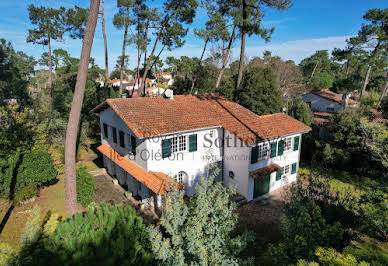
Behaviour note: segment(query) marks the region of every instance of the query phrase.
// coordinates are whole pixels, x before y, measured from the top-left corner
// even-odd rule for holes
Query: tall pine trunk
[[[387,96],[388,96],[388,73],[387,71],[386,79],[386,83],[382,93],[379,99],[377,106],[377,108],[380,107],[381,104],[384,97]]]
[[[369,64],[368,69],[364,82],[362,90],[360,94],[360,99],[359,99],[361,103],[362,98],[364,95],[366,91],[366,88],[369,82],[370,74],[372,67],[372,65],[370,65]]]
[[[105,61],[105,75],[104,90],[105,98],[108,98],[109,96],[108,85],[109,77],[109,73],[108,54],[107,40],[106,35],[105,28],[104,9],[104,0],[101,1],[102,6],[101,11],[101,19],[102,31],[104,42]]]
[[[144,96],[145,94],[145,83],[148,72],[150,67],[151,59],[154,54],[159,40],[165,27],[169,20],[169,17],[165,18],[163,23],[161,27],[155,40],[153,48],[150,55],[149,55],[147,60],[146,63],[143,75],[142,83],[141,87],[141,91],[140,96]]]
[[[124,35],[122,51],[121,65],[120,70],[120,85],[119,92],[119,96],[120,98],[122,94],[123,84],[123,76],[124,72],[125,54],[125,50],[127,42],[128,28],[128,23],[126,22],[125,24]],[[127,8],[126,20],[127,19],[129,19],[129,8]]]
[[[50,96],[52,96],[52,90],[51,92],[52,86],[52,58],[51,43],[51,39],[49,35],[48,40],[48,49],[49,65],[49,73],[48,86],[50,90]]]
[[[68,122],[66,134],[65,151],[65,166],[66,188],[66,211],[73,215],[77,210],[76,198],[76,164],[75,159],[76,151],[77,135],[84,94],[90,56],[98,16],[100,0],[90,0],[90,7],[87,22],[85,36],[84,36],[79,66],[77,76],[73,99]]]
[[[216,91],[217,91],[221,82],[224,71],[226,67],[228,61],[231,48],[233,41],[235,37],[235,35],[236,25],[234,25],[231,37],[230,38],[226,52],[224,56],[223,55],[223,60],[221,69],[218,76],[216,84]]]
[[[236,87],[236,92],[240,91],[239,90],[243,75],[244,66],[245,62],[245,46],[246,38],[245,27],[247,16],[246,4],[246,0],[243,0],[242,3],[242,11],[243,27],[244,28],[240,29],[241,37],[241,39],[240,57],[239,66],[238,75]]]
[[[199,62],[198,66],[198,70],[195,72],[198,72],[199,71],[202,64],[202,62],[207,46],[207,45],[209,41],[209,39],[206,39],[204,46]],[[191,87],[190,94],[192,94],[195,86],[195,83],[198,77],[198,73],[194,73],[194,75]]]

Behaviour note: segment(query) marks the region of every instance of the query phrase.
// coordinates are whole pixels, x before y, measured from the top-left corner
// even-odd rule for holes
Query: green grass
[[[367,237],[363,237],[360,242],[352,241],[351,245],[345,248],[344,253],[346,254],[350,254],[358,258],[359,261],[363,260],[369,263],[374,266],[380,266],[388,265],[388,242],[381,242],[375,239]]]

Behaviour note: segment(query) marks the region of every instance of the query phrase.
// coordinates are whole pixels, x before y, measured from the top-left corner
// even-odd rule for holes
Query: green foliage
[[[214,177],[219,171],[217,168],[209,179],[201,178],[201,182],[196,187],[196,193],[187,203],[184,199],[184,192],[175,190],[167,195],[165,208],[159,225],[148,228],[152,250],[156,259],[167,265],[218,265],[222,264],[235,265],[238,263],[237,255],[244,249],[249,241],[253,240],[251,235],[247,231],[242,234],[238,233],[238,218],[236,212],[236,203],[228,201],[230,197],[234,192],[229,188],[225,187],[220,183],[213,183]]]
[[[15,187],[15,183],[14,179],[16,176],[18,167],[22,158],[20,150],[19,150],[14,153],[9,155],[6,159],[2,160],[0,160],[0,173],[2,178],[0,180],[0,193],[1,197],[8,198],[14,193]]]
[[[84,207],[88,206],[93,200],[95,185],[94,177],[92,175],[88,173],[86,167],[84,166],[78,166],[76,170],[76,177],[77,197],[77,201]]]
[[[307,262],[303,260],[299,260],[297,264],[297,266],[309,265],[335,266],[366,266],[370,265],[370,264],[363,261],[361,262],[357,262],[357,260],[354,256],[350,255],[342,254],[331,248],[324,248],[320,247],[316,250],[315,254],[319,263],[309,262],[308,264]]]
[[[13,199],[14,199],[14,204],[19,204],[24,201],[28,199],[32,198],[38,195],[38,189],[33,185],[28,185],[18,190],[20,191],[15,192]]]
[[[41,225],[42,221],[40,215],[40,208],[37,206],[35,206],[26,224],[24,233],[21,237],[21,243],[25,245],[28,245],[36,242],[39,238],[41,234]]]
[[[150,245],[147,240],[146,227],[140,217],[136,216],[136,210],[130,207],[115,207],[107,205],[101,205],[90,209],[83,213],[79,213],[63,222],[58,223],[55,232],[43,239],[44,251],[48,257],[35,257],[34,259],[41,262],[62,265],[87,265],[91,262],[97,262],[101,265],[145,265],[152,264],[153,259],[148,247]]]
[[[280,112],[283,106],[283,102],[281,92],[276,86],[275,82],[275,77],[271,69],[267,68],[255,67],[248,70],[245,74],[242,82],[240,91],[236,94],[237,102],[247,108],[253,112],[259,115],[269,114],[274,113]]]
[[[383,117],[386,119],[388,119],[388,96],[386,96],[382,99],[381,108],[383,114]]]
[[[10,265],[16,255],[16,252],[9,244],[5,243],[0,243],[0,265]]]
[[[367,94],[368,95],[363,96],[362,100],[361,101],[361,105],[362,105],[369,108],[376,108],[376,106],[378,102],[380,96],[378,92],[372,91]]]
[[[314,90],[318,91],[322,89],[329,88],[330,88],[334,85],[333,84],[335,77],[331,74],[327,72],[323,72],[315,74],[309,81],[309,86]]]
[[[352,244],[348,246],[344,249],[344,254],[352,255],[358,259],[368,262],[374,266],[381,266],[388,265],[388,247],[387,242],[379,242],[373,239],[365,237],[359,242],[352,241]]]
[[[313,114],[311,111],[311,110],[307,104],[303,102],[301,98],[295,98],[297,99],[293,99],[291,106],[289,109],[289,115],[298,120],[310,126],[313,118]]]
[[[270,244],[267,256],[272,260],[273,265],[283,265],[291,263],[295,263],[298,259],[306,259],[310,260],[314,258],[315,249],[319,247],[333,247],[338,249],[341,246],[343,238],[343,230],[340,224],[336,222],[330,225],[323,216],[321,208],[313,199],[324,196],[324,195],[311,195],[312,190],[299,183],[291,188],[291,191],[285,207],[285,216],[282,225],[282,233],[285,241],[275,246]],[[318,194],[321,192],[324,193],[324,191],[319,191]]]
[[[38,188],[44,185],[48,184],[56,179],[57,172],[50,154],[46,151],[42,150],[32,150],[24,153],[22,161],[18,169],[16,180],[17,180],[16,185],[15,192],[27,186],[32,186]]]

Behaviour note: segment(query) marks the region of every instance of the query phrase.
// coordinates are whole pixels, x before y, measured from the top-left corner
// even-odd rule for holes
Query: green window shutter
[[[136,137],[132,135],[131,136],[131,150],[134,155],[136,155]]]
[[[252,147],[251,152],[251,164],[253,164],[257,162],[258,160],[258,147],[256,146],[254,147]]]
[[[280,180],[282,175],[282,170],[278,170],[276,173],[276,180]]]
[[[276,157],[277,146],[277,142],[273,142],[272,144],[271,142],[271,151],[270,156],[271,158]]]
[[[125,136],[123,131],[119,131],[119,135],[120,145],[121,147],[125,148],[125,140],[124,138]]]
[[[292,165],[291,174],[295,174],[296,173],[297,165],[298,164],[294,163]]]
[[[117,143],[117,135],[116,128],[114,127],[112,127],[113,137],[113,142],[116,143]]]
[[[166,158],[170,156],[171,154],[171,139],[164,139],[166,140],[162,140],[162,158]]]
[[[294,139],[294,151],[297,151],[299,148],[299,143],[300,137],[298,136],[297,135]]]
[[[282,141],[279,141],[278,148],[278,156],[279,156],[283,155],[284,149],[284,140],[280,140]]]
[[[194,135],[190,135],[189,138],[189,152],[192,152],[197,151],[197,134],[192,134]]]
[[[103,137],[105,138],[108,138],[108,128],[107,124],[103,123],[103,135],[104,133]]]

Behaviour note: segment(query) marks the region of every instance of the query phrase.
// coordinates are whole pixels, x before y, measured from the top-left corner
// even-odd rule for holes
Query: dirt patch
[[[267,249],[268,244],[279,242],[282,238],[280,230],[280,223],[284,214],[283,209],[284,198],[286,189],[279,189],[269,194],[266,198],[266,203],[253,201],[239,207],[238,210],[240,222],[246,226],[249,230],[253,230],[256,234],[256,238],[254,243],[250,245],[248,249],[243,252],[242,257],[255,257],[255,264],[260,265],[261,258]]]
[[[131,197],[129,199],[124,196],[124,188],[118,185],[113,184],[111,176],[106,175],[95,176],[96,187],[94,195],[94,202],[99,204],[100,203],[108,203],[114,205],[123,205],[121,206],[129,205],[137,210],[137,215],[141,216],[146,224],[153,223],[157,221],[158,219],[157,215],[153,212],[149,210],[141,208],[140,201],[136,200],[135,198]]]

